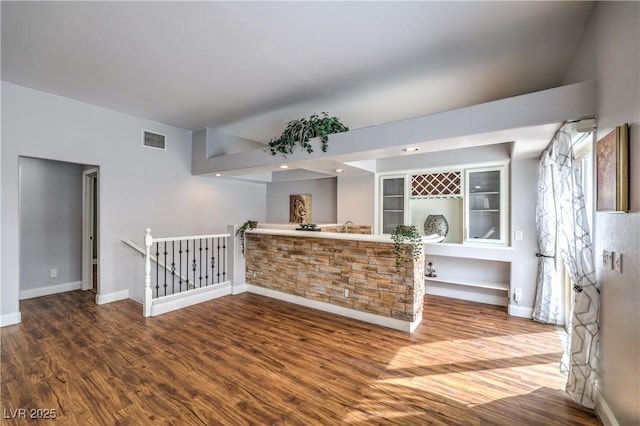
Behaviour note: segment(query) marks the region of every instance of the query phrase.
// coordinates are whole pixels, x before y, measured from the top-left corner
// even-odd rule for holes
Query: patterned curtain
[[[543,152],[539,166],[538,195],[536,210],[536,225],[538,233],[538,270],[536,296],[534,306],[533,319],[539,322],[557,324],[559,319],[560,297],[560,291],[555,262],[555,258],[557,227],[556,210],[554,188],[554,176],[556,169],[553,165],[553,161],[551,157],[551,149],[548,148]]]
[[[593,252],[579,170],[576,164],[572,147],[573,125],[565,124],[558,132],[545,153],[549,155],[549,163],[551,171],[554,206],[557,226],[557,244],[570,276],[573,287],[575,300],[568,327],[567,342],[561,363],[561,369],[568,374],[566,390],[573,399],[584,406],[591,408],[595,407],[595,382],[597,369],[599,340],[599,290],[596,284]]]

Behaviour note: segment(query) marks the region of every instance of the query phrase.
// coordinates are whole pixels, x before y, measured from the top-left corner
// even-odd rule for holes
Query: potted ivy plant
[[[423,243],[422,242],[422,238],[416,226],[414,225],[398,225],[394,230],[391,237],[394,242],[394,248],[395,266],[396,272],[400,272],[403,261],[404,263],[403,248],[403,244],[408,242],[411,247],[411,253],[414,260],[418,260],[422,252]]]
[[[313,150],[312,144],[309,142],[311,138],[319,137],[322,143],[322,151],[326,153],[328,146],[328,135],[336,133],[345,132],[349,130],[336,116],[330,116],[325,111],[320,114],[313,114],[308,118],[303,118],[291,121],[287,125],[280,137],[272,139],[268,145],[268,149],[272,155],[280,154],[284,156],[293,153],[294,147],[298,144],[310,154]]]
[[[254,220],[247,220],[241,227],[237,229],[235,235],[239,236],[241,244],[241,251],[244,256],[245,250],[245,232],[248,230],[255,229],[257,226],[258,222]]]

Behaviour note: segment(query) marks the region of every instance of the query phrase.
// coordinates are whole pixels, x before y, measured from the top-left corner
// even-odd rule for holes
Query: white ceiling
[[[211,127],[230,134],[264,143],[279,135],[287,121],[324,110],[339,117],[353,129],[467,106],[560,85],[579,40],[593,2],[107,2],[2,2],[2,80],[190,130]]]

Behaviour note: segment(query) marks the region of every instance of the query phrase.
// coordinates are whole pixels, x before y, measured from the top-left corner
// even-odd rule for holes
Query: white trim
[[[129,298],[129,290],[124,290],[105,294],[98,294],[96,297],[96,304],[100,305],[114,302],[127,299]]]
[[[417,328],[419,326],[423,319],[423,314],[422,312],[416,317],[418,318],[414,321],[409,323],[409,333],[413,333]]]
[[[413,332],[421,322],[422,316],[412,322],[400,320],[379,315],[360,311],[302,297],[250,284],[246,284],[248,292],[284,301],[338,315],[402,331]]]
[[[0,315],[0,327],[3,327],[12,325],[17,324],[21,322],[21,313],[22,312],[18,311],[12,313]]]
[[[596,413],[602,422],[604,426],[620,426],[612,411],[606,402],[602,394],[600,387],[596,384],[596,404],[595,409]]]
[[[182,293],[178,293],[153,300],[151,307],[151,316],[155,316],[193,305],[231,294],[231,290],[230,281],[210,286],[199,288]]]
[[[187,240],[189,241],[202,239],[221,238],[226,238],[230,237],[230,234],[212,234],[210,235],[184,236],[174,237],[153,238],[153,243],[164,242],[170,242],[174,241]]]
[[[239,285],[233,285],[231,290],[231,294],[233,295],[237,295],[248,291],[247,284],[243,284]]]
[[[513,304],[509,304],[508,309],[508,314],[511,316],[520,317],[525,318],[532,319],[533,315],[533,308],[529,307],[525,307]]]
[[[19,300],[22,300],[51,295],[70,291],[79,290],[81,287],[82,283],[80,280],[75,282],[65,283],[61,284],[48,286],[44,286],[32,289],[22,290],[19,293]]]
[[[93,266],[94,262],[93,255],[93,242],[90,238],[93,231],[93,220],[94,200],[98,195],[98,190],[94,191],[93,182],[94,177],[99,180],[99,169],[95,167],[83,171],[82,184],[82,273],[81,286],[82,290],[91,290],[93,287]],[[98,235],[94,235],[93,238],[98,240]],[[99,229],[99,218],[97,223]],[[96,211],[96,218],[99,213]]]

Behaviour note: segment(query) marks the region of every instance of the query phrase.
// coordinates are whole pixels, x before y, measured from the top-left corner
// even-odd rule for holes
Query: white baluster
[[[150,228],[147,228],[144,240],[146,249],[145,264],[145,286],[143,304],[143,315],[147,317],[151,316],[152,295],[151,282],[151,248],[153,241]]]

